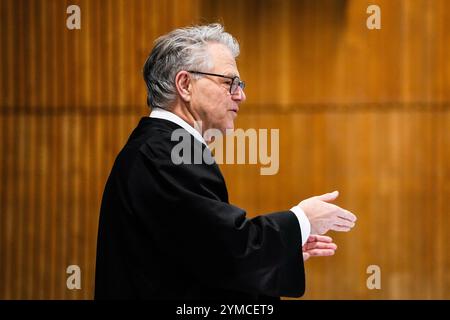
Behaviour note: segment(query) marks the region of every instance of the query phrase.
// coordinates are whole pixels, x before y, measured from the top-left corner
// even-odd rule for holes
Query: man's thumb
[[[338,197],[339,193],[338,191],[334,191],[334,192],[324,194],[317,197],[319,200],[326,201],[332,201],[336,199]]]

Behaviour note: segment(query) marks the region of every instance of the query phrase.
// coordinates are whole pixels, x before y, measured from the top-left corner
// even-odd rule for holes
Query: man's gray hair
[[[176,96],[175,75],[182,70],[194,70],[206,72],[213,68],[212,61],[207,49],[208,43],[219,43],[225,45],[229,49],[235,59],[239,54],[239,45],[236,39],[228,33],[224,31],[224,27],[219,24],[208,24],[210,25],[188,27],[184,28],[176,29],[171,32],[156,39],[155,44],[143,67],[143,74],[147,89],[147,105],[154,107],[167,108],[171,102],[175,100]]]

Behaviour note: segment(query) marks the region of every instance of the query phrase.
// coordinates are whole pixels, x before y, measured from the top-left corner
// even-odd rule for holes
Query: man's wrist
[[[302,242],[302,246],[305,244],[311,232],[311,225],[308,218],[307,217],[302,208],[301,209],[299,205],[293,207],[289,210],[294,213],[298,220],[300,226],[301,232]]]

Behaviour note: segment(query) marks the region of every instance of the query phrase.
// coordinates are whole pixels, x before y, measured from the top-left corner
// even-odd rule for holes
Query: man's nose
[[[238,87],[238,88],[234,94],[232,95],[232,99],[240,103],[245,101],[246,100],[246,96],[245,93],[241,87]]]

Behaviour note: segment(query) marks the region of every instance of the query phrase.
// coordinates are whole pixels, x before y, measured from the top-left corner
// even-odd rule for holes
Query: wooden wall
[[[115,157],[140,117],[148,113],[145,103],[145,86],[139,73],[155,37],[176,27],[199,23],[221,21],[240,41],[242,54],[238,59],[241,75],[247,83],[247,102],[241,106],[237,127],[280,129],[280,167],[277,176],[260,176],[260,165],[222,165],[232,202],[248,210],[250,216],[291,207],[304,198],[338,189],[342,193],[336,203],[355,212],[359,218],[357,227],[349,234],[332,234],[339,247],[335,257],[310,259],[307,263],[307,299],[450,299],[450,227],[449,214],[450,182],[450,3],[444,0],[400,0],[236,1],[178,1],[110,0],[106,1],[6,0],[0,2],[0,299],[92,299],[99,205],[105,181]],[[79,265],[82,271],[82,290],[69,291],[66,287],[66,266]],[[379,4],[382,11],[382,30],[366,29],[367,5]],[[81,9],[81,30],[69,30],[65,27],[66,7],[77,3]],[[381,266],[382,290],[368,290],[366,268],[370,265]]]

